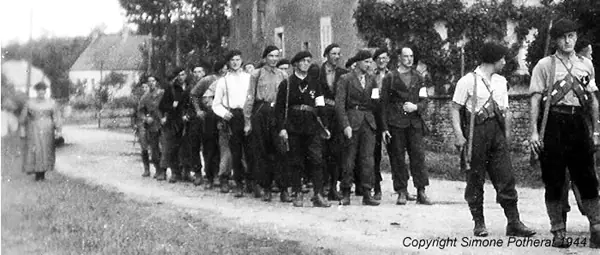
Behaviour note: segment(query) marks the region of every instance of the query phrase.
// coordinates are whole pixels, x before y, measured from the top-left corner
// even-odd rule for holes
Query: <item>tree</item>
[[[123,87],[123,86],[126,81],[126,76],[127,75],[115,72],[110,72],[107,76],[102,78],[98,85],[95,89],[94,94],[95,105],[97,112],[98,128],[102,127],[101,126],[101,113],[104,107],[112,97],[112,92],[119,89]]]
[[[151,49],[151,59],[144,62],[151,64],[150,72],[155,74],[162,75],[169,69],[177,65],[186,66],[195,65],[203,61],[211,61],[217,56],[222,54],[225,50],[222,44],[223,38],[229,35],[229,26],[225,11],[228,6],[228,0],[180,0],[176,1],[162,0],[149,1],[143,0],[118,0],[125,10],[129,21],[138,25],[138,33],[152,36],[153,49],[143,48],[145,58]]]

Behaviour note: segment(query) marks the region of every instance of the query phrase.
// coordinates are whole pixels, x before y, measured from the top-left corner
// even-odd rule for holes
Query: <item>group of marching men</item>
[[[312,204],[316,207],[330,207],[329,201],[338,201],[342,205],[350,205],[352,185],[365,206],[378,206],[382,197],[380,163],[383,144],[389,154],[394,190],[398,195],[396,204],[403,205],[412,200],[425,205],[433,204],[424,191],[430,180],[426,171],[423,139],[428,130],[423,119],[427,106],[427,95],[421,74],[415,70],[413,49],[404,46],[397,52],[398,66],[388,69],[391,53],[384,49],[377,49],[374,54],[367,50],[360,50],[349,59],[345,69],[338,64],[342,50],[338,44],[331,44],[322,52],[326,61],[321,65],[314,64],[311,52],[300,51],[289,61],[280,58],[280,50],[274,46],[267,46],[262,53],[263,66],[255,70],[252,64],[243,65],[242,53],[234,49],[214,65],[213,74],[205,76],[207,69],[201,66],[193,68],[193,78],[189,83],[186,70],[177,68],[165,89],[159,89],[155,75],[147,78],[147,90],[140,100],[138,110],[138,123],[144,166],[143,176],[150,176],[150,161],[155,165],[157,181],[166,180],[166,169],[172,169],[169,182],[188,181],[212,190],[218,184],[222,193],[230,193],[230,180],[234,181],[233,192],[237,198],[250,194],[267,202],[272,201],[272,192],[279,192],[281,202],[289,202],[298,208],[304,205],[304,194],[313,189]],[[572,181],[580,196],[580,208],[590,220],[590,247],[600,247],[600,206],[598,198],[598,183],[593,162],[594,147],[598,142],[598,101],[592,93],[597,90],[592,62],[574,53],[577,25],[571,21],[561,20],[549,31],[557,47],[556,53],[539,61],[533,71],[530,88],[532,95],[531,126],[532,134],[530,144],[539,157],[546,191],[545,200],[556,247],[569,247],[566,235],[566,214],[568,207],[565,172],[568,167]],[[497,192],[497,202],[503,207],[507,220],[506,235],[528,237],[537,234],[521,222],[517,206],[517,194],[509,150],[511,131],[507,80],[497,73],[505,66],[506,47],[492,42],[483,45],[479,55],[480,65],[457,82],[450,114],[457,147],[461,150],[467,172],[465,197],[474,221],[474,236],[488,236],[483,213],[483,186],[487,172]],[[416,196],[408,194],[408,181],[411,174],[417,191]],[[409,168],[405,162],[405,153],[409,156]]]

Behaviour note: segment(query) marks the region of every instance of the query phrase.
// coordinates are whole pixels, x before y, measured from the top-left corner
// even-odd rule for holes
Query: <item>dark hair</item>
[[[37,90],[43,90],[47,89],[48,86],[43,82],[38,82],[38,83],[34,85],[34,89]]]
[[[242,56],[242,52],[239,50],[235,49],[230,51],[225,55],[225,59],[227,62],[231,60],[233,57],[238,56]]]
[[[147,75],[145,78],[145,82],[148,82],[149,78],[152,77],[158,82],[160,80],[154,75]]]
[[[219,60],[214,63],[213,68],[214,73],[219,73],[221,69],[225,66],[227,61],[223,60]]]
[[[585,38],[579,38],[576,43],[576,44],[574,48],[575,52],[578,53],[589,45],[591,45],[591,41],[590,41]]]
[[[253,65],[255,67],[256,66],[255,63],[251,62],[247,62],[245,63],[241,66],[246,67],[248,65]]]
[[[500,60],[508,54],[508,49],[504,46],[500,44],[492,42],[487,42],[489,43],[484,43],[484,44],[481,48],[479,55],[482,63],[487,63],[491,64],[496,62]]]

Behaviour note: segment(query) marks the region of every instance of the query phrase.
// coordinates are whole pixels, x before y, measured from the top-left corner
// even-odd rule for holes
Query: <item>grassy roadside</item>
[[[209,221],[192,214],[175,210],[163,205],[136,202],[125,198],[123,194],[104,190],[100,187],[86,185],[82,180],[72,179],[55,172],[50,173],[47,182],[34,182],[32,176],[21,174],[16,144],[2,140],[2,228],[2,254],[9,254],[333,254],[330,250],[308,248],[295,241],[286,241],[252,236],[234,231],[212,227]]]

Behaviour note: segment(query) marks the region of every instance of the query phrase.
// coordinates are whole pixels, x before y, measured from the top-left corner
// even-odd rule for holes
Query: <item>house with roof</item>
[[[98,86],[102,78],[105,78],[112,72],[120,73],[125,75],[125,82],[119,89],[112,91],[113,97],[121,97],[130,96],[132,85],[139,81],[140,76],[143,72],[143,63],[144,59],[142,49],[149,41],[151,37],[144,35],[132,35],[126,30],[118,34],[98,35],[82,53],[72,66],[69,72],[69,79],[75,84],[79,84],[84,85],[84,94],[93,94],[94,89]]]

